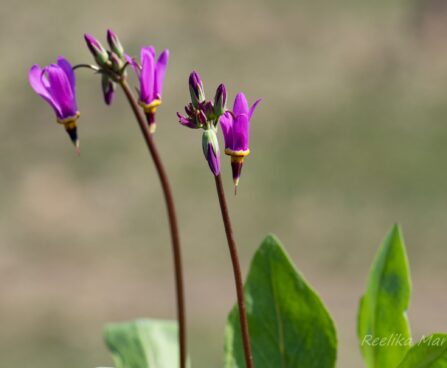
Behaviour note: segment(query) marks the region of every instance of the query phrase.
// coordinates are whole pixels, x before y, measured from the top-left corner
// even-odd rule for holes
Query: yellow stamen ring
[[[249,149],[245,150],[234,151],[228,148],[225,149],[225,154],[231,156],[233,157],[231,158],[243,158],[249,155],[250,154],[250,150]]]
[[[77,126],[77,120],[78,120],[80,116],[80,112],[78,111],[75,116],[71,117],[68,117],[64,119],[57,119],[57,123],[62,125],[64,126],[66,130],[71,130],[76,128]]]
[[[138,103],[143,109],[145,113],[148,113],[155,114],[156,111],[159,106],[161,105],[162,101],[159,99],[154,99],[150,104],[146,104],[142,101],[140,100]]]

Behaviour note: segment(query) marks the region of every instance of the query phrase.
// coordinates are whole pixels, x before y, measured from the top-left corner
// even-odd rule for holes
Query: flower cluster
[[[125,58],[124,49],[117,36],[110,28],[107,32],[107,41],[111,50],[106,50],[98,40],[89,34],[85,34],[84,36],[87,46],[94,58],[99,68],[102,78],[101,84],[105,102],[108,106],[112,103],[116,87],[116,82],[119,82],[122,77],[125,76]]]
[[[183,126],[194,129],[203,129],[202,142],[203,153],[214,176],[220,175],[220,152],[217,134],[219,122],[222,130],[225,144],[225,154],[231,156],[231,163],[234,185],[238,185],[245,157],[250,153],[249,145],[250,123],[253,113],[260,101],[258,99],[250,108],[244,94],[240,91],[236,96],[232,110],[226,109],[227,93],[224,83],[218,86],[213,100],[206,99],[202,80],[197,72],[193,71],[189,77],[189,88],[191,101],[185,108],[185,114],[177,113],[179,121]],[[138,103],[145,114],[149,133],[154,133],[156,127],[155,114],[162,101],[163,85],[169,59],[169,50],[163,50],[158,57],[153,46],[146,46],[141,49],[139,60],[126,54],[123,47],[116,34],[110,28],[107,32],[107,41],[109,49],[104,48],[102,44],[90,34],[83,35],[87,45],[97,65],[82,64],[74,67],[88,67],[101,75],[101,85],[105,103],[109,106],[113,100],[117,84],[128,90],[126,86],[126,68],[129,64],[134,70],[139,83],[138,92]],[[56,113],[57,122],[62,124],[79,153],[79,142],[77,130],[77,121],[80,115],[77,107],[74,69],[65,58],[59,57],[56,63],[43,68],[34,64],[29,73],[29,80],[32,87],[43,99],[47,101]]]
[[[219,121],[223,132],[225,144],[225,154],[231,156],[231,164],[232,168],[234,185],[237,187],[240,177],[244,158],[250,153],[249,144],[250,121],[254,111],[261,100],[257,100],[249,109],[245,95],[241,91],[237,94],[232,111],[226,109],[227,92],[223,84],[219,85],[216,91],[214,102],[206,100],[202,81],[198,73],[192,72],[189,78],[189,88],[191,97],[191,101],[185,108],[186,115],[177,113],[180,124],[189,128],[196,129],[200,128],[204,130],[202,141],[203,151],[211,170],[215,176],[220,175],[220,153],[217,135],[216,135]]]
[[[83,35],[87,45],[97,65],[81,64],[74,67],[63,57],[58,58],[57,63],[48,65],[43,68],[37,65],[33,65],[29,72],[29,80],[31,87],[55,110],[57,122],[63,125],[79,154],[79,142],[77,128],[77,121],[80,115],[77,105],[76,96],[76,84],[74,68],[83,67],[90,68],[101,75],[101,85],[105,103],[109,106],[113,100],[117,84],[122,83],[127,78],[126,67],[131,64],[139,81],[139,103],[146,115],[149,133],[155,133],[155,113],[161,101],[164,79],[170,54],[167,49],[162,52],[157,61],[154,47],[150,46],[141,48],[141,61],[136,60],[125,53],[124,49],[116,34],[109,28],[107,35],[108,51],[96,38],[88,34]]]
[[[103,75],[103,90],[106,103],[110,105],[116,82],[120,82],[125,75],[125,69],[127,65],[132,65],[139,82],[139,103],[145,113],[150,133],[154,133],[156,128],[155,117],[156,110],[161,104],[162,93],[164,80],[169,58],[169,50],[165,49],[156,61],[156,52],[154,46],[148,46],[141,49],[141,56],[139,61],[125,53],[123,48],[115,33],[109,29],[107,33],[107,40],[111,50],[105,50],[98,40],[86,33],[85,38],[88,47],[95,59]]]
[[[204,155],[214,176],[220,175],[220,153],[218,141],[216,133],[219,119],[226,109],[226,89],[224,85],[220,84],[216,91],[214,102],[206,100],[202,81],[198,73],[194,71],[190,74],[189,81],[189,87],[191,98],[191,102],[185,108],[186,116],[179,113],[177,115],[181,124],[189,128],[196,129],[202,128],[204,131],[202,138],[202,146]]]

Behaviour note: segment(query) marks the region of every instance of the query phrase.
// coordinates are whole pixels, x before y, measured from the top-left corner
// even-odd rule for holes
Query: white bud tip
[[[80,156],[80,142],[78,139],[75,144],[75,148],[77,156]]]

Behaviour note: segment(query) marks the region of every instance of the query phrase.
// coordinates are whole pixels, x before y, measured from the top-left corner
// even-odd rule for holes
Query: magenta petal
[[[162,94],[163,90],[163,84],[167,67],[169,58],[169,50],[165,49],[160,55],[157,62],[155,69],[154,95],[155,98],[161,99]]]
[[[224,138],[225,148],[233,149],[232,148],[233,144],[233,135],[232,131],[233,127],[233,117],[231,113],[229,112],[224,113],[219,119]]]
[[[250,121],[251,119],[253,114],[257,106],[262,100],[263,99],[258,99],[252,106],[249,111],[248,118]]]
[[[77,113],[77,109],[75,97],[73,92],[71,88],[70,82],[68,78],[63,69],[57,65],[53,64],[47,67],[48,78],[49,86],[48,91],[51,95],[54,101],[56,101],[60,109],[62,117],[63,118],[75,116]]]
[[[236,96],[234,103],[233,110],[233,111],[236,117],[237,116],[243,114],[244,114],[248,115],[249,111],[248,104],[247,100],[245,96],[242,92],[239,92]]]
[[[244,151],[249,149],[249,123],[248,116],[244,114],[238,115],[234,121],[233,126],[233,144],[232,149],[235,151],[239,151],[243,150]]]
[[[182,124],[182,125],[192,129],[196,129],[197,127],[191,120],[187,118],[183,115],[177,112],[177,116],[179,120],[180,124]]]
[[[144,55],[148,54],[151,55],[154,60],[155,60],[156,56],[155,48],[152,46],[146,46],[141,49],[140,56],[140,60],[142,61],[144,57]]]
[[[59,56],[57,60],[57,64],[60,66],[67,76],[70,83],[73,94],[75,94],[75,85],[76,83],[75,78],[75,74],[69,61],[62,56]]]
[[[151,102],[153,98],[154,80],[154,68],[155,70],[154,59],[152,53],[148,52],[142,52],[142,57],[141,64],[142,62],[141,68],[142,66],[140,81],[140,97],[141,101],[147,104]]]
[[[128,64],[131,65],[138,79],[140,79],[141,70],[137,61],[129,55],[125,53],[124,57]]]
[[[43,82],[46,77],[43,73],[43,70],[37,65],[33,65],[29,72],[29,82],[34,91],[42,97],[54,110],[57,116],[61,118],[61,110],[48,91]]]

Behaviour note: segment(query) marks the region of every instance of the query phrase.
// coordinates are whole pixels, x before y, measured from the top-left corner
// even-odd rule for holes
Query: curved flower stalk
[[[156,61],[156,52],[153,46],[142,47],[141,52],[140,63],[126,54],[126,59],[132,66],[139,80],[139,104],[143,109],[145,113],[150,132],[154,133],[156,129],[155,114],[162,101],[162,94],[165,75],[169,59],[169,50],[165,49]]]
[[[105,103],[108,105],[112,104],[116,88],[116,83],[122,78],[126,76],[126,65],[124,59],[124,50],[117,36],[110,28],[107,32],[107,38],[111,51],[106,50],[98,40],[89,34],[85,34],[84,37],[85,41],[99,68],[91,65],[80,65],[82,66],[86,66],[101,73],[101,85]]]
[[[116,84],[120,85],[133,111],[157,171],[163,191],[167,210],[171,236],[175,275],[177,304],[177,313],[179,328],[179,333],[178,337],[179,343],[180,368],[186,368],[187,356],[186,311],[184,293],[182,262],[179,233],[174,201],[170,183],[153,137],[155,129],[155,115],[156,109],[161,103],[161,98],[163,83],[169,56],[169,50],[164,50],[155,64],[155,49],[151,47],[143,48],[141,52],[141,65],[126,54],[116,34],[110,28],[107,33],[107,40],[111,50],[106,50],[95,38],[89,35],[84,35],[87,45],[97,63],[97,66],[87,66],[103,75],[103,89],[106,102],[110,101]],[[140,82],[139,101],[135,98],[127,81],[126,69],[127,65],[132,65],[136,72]],[[146,120],[143,114],[141,109],[146,113]]]
[[[220,161],[218,140],[216,135],[219,121],[223,119],[223,127],[225,139],[226,153],[241,156],[242,154],[247,155],[249,151],[248,146],[249,120],[259,101],[257,101],[250,110],[244,95],[240,93],[236,98],[235,105],[232,112],[226,112],[226,104],[227,94],[225,86],[221,84],[217,89],[213,102],[206,100],[202,81],[198,73],[193,71],[189,78],[189,86],[191,101],[185,108],[186,115],[177,113],[180,124],[192,129],[203,129],[202,144],[204,155],[214,176],[223,221],[233,268],[238,306],[240,327],[243,344],[246,367],[253,368],[253,357],[251,348],[247,317],[244,298],[242,275],[236,243],[234,237],[220,172]]]
[[[52,64],[42,69],[38,65],[34,65],[29,72],[29,80],[32,87],[54,109],[58,123],[62,124],[65,128],[75,146],[79,151],[79,140],[77,134],[77,121],[79,114],[76,101],[74,69],[82,67],[88,68],[100,74],[105,103],[111,105],[117,84],[121,87],[134,113],[158,174],[165,199],[171,236],[175,275],[177,305],[179,352],[179,368],[186,368],[187,354],[186,314],[184,296],[183,275],[179,233],[173,195],[167,175],[153,138],[153,133],[155,126],[155,109],[160,105],[164,77],[169,56],[168,49],[163,52],[155,64],[155,50],[151,47],[143,48],[141,66],[127,56],[116,34],[110,28],[107,32],[107,41],[109,45],[109,50],[105,49],[97,39],[88,34],[83,35],[87,45],[97,65],[80,64],[73,67],[63,56],[58,59],[57,64]],[[126,68],[131,63],[137,70],[141,84],[140,93],[140,107],[127,82]],[[149,127],[146,122],[141,107],[148,115]]]
[[[244,160],[244,158],[250,154],[249,144],[250,126],[250,122],[257,105],[262,101],[259,99],[249,108],[247,100],[245,96],[241,91],[236,96],[233,107],[233,111],[228,111],[220,117],[220,121],[225,143],[225,154],[231,156],[231,162],[234,185],[237,188],[239,181]]]
[[[42,97],[53,109],[56,115],[56,119],[59,124],[63,125],[71,140],[75,146],[78,154],[80,145],[77,132],[77,121],[80,116],[77,105],[76,96],[76,82],[75,75],[72,69],[70,62],[61,55],[57,60],[57,64],[51,64],[43,68],[38,65],[33,65],[29,72],[29,82],[34,91]]]

